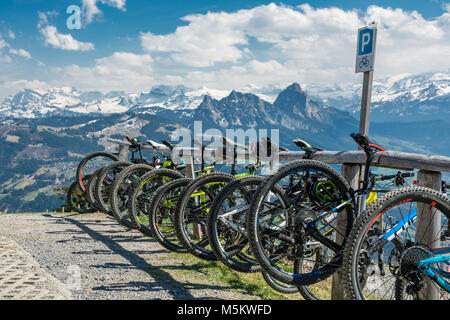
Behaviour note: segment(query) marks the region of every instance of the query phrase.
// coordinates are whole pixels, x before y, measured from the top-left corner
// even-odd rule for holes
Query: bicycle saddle
[[[151,146],[152,148],[157,149],[165,149],[168,148],[164,145],[156,142],[152,140],[146,140],[147,144]]]
[[[317,147],[311,145],[307,142],[304,140],[298,139],[293,140],[293,142],[296,146],[303,150],[308,150],[321,151],[325,151],[321,148]]]
[[[350,136],[354,139],[357,144],[367,153],[372,153],[380,151],[387,151],[387,150],[371,142],[368,137],[359,133],[352,133]]]

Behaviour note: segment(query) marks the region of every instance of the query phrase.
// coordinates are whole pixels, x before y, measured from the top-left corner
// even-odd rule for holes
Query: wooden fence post
[[[119,161],[128,161],[128,152],[129,150],[127,145],[119,145]]]
[[[439,214],[432,214],[437,210],[427,205],[418,205],[417,226],[415,237],[416,241],[426,245],[431,248],[439,248],[440,246],[441,218]],[[442,187],[442,176],[440,172],[436,172],[421,170],[419,170],[418,177],[418,185],[440,191]],[[439,291],[433,283],[428,278],[425,282],[425,287],[422,291],[423,296],[420,298],[427,300],[439,300]]]
[[[344,164],[342,167],[342,173],[345,178],[354,190],[358,189],[359,184],[360,180],[360,176],[361,166],[352,164]],[[342,279],[341,268],[339,268],[337,272],[333,275],[332,280],[332,285],[331,300],[345,300],[344,289],[342,283]],[[345,231],[345,223],[346,219],[342,215],[338,215],[337,226],[338,233],[336,241],[342,240],[342,236]]]
[[[194,159],[190,157],[189,158],[187,162],[186,160],[186,177],[191,179],[195,179],[194,164]],[[200,225],[196,223],[193,223],[193,230],[194,238],[198,240],[199,238],[200,240],[202,236],[201,229]],[[195,203],[198,204],[198,199],[195,199]]]

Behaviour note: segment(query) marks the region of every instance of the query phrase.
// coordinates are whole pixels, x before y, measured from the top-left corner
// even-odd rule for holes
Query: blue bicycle
[[[345,280],[345,289],[347,297],[351,299],[364,300],[450,300],[450,227],[449,223],[450,213],[450,201],[445,193],[422,187],[414,187],[395,190],[382,197],[371,204],[356,222],[349,236],[343,259],[343,272]]]

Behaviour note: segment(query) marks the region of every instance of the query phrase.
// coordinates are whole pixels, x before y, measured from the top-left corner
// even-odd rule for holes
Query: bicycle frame
[[[443,279],[450,280],[450,273],[431,266],[429,265],[442,262],[450,266],[450,248],[442,248],[440,249],[434,249],[434,256],[420,261],[418,264],[418,269],[424,274],[430,278],[435,282],[441,287],[448,292],[450,292],[450,286],[449,282]]]

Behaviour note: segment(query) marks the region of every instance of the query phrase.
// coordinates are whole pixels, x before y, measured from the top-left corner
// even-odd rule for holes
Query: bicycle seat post
[[[369,188],[370,168],[372,161],[375,155],[379,151],[387,151],[375,144],[371,143],[367,137],[359,133],[354,133],[350,135],[365,153],[366,157],[363,180],[362,183],[363,183],[362,187],[359,191],[363,193]]]

